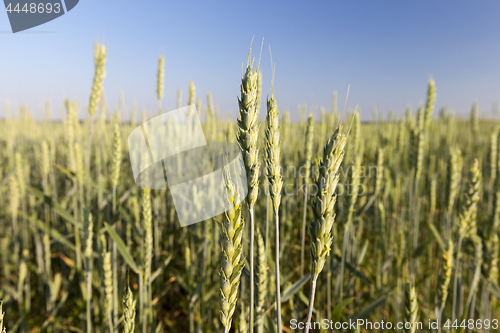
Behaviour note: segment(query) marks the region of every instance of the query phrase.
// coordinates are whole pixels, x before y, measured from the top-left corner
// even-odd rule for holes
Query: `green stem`
[[[302,277],[304,276],[305,256],[305,243],[306,227],[307,205],[308,187],[306,182],[305,186],[304,193],[303,216],[302,226],[301,237],[301,257],[300,276]]]
[[[113,281],[113,317],[115,324],[118,323],[119,318],[118,311],[118,266],[117,247],[116,242],[113,242],[112,249],[112,259]],[[116,188],[117,187],[113,186],[112,192],[112,210],[114,219],[115,219],[116,209]],[[116,223],[116,229],[118,229],[118,223]],[[115,231],[118,233],[118,230]]]
[[[311,280],[310,289],[310,293],[308,309],[306,321],[306,326],[304,330],[304,333],[308,333],[309,331],[310,325],[307,324],[311,322],[311,321],[314,304],[317,280],[318,276],[314,275]]]
[[[91,268],[92,263],[91,258],[87,258],[86,277],[86,283],[87,285],[86,290],[87,294],[86,301],[86,309],[87,329],[87,333],[92,333],[91,312],[92,285],[91,281],[92,277],[92,266]]]
[[[275,280],[276,286],[275,285],[276,291],[276,299],[277,311],[276,315],[277,319],[277,333],[281,333],[282,329],[281,316],[281,308],[280,285],[280,278],[279,255],[279,217],[278,212],[275,212],[275,229],[276,227],[275,236],[275,270],[276,276]]]
[[[254,318],[254,272],[254,245],[253,247],[254,241],[254,215],[253,206],[249,207],[250,223],[250,231],[249,229],[250,237],[249,252],[250,260],[249,258],[250,274],[250,295],[249,318],[249,333],[253,333],[255,331],[253,330],[254,324],[253,322]]]
[[[457,294],[458,279],[458,275],[460,259],[460,253],[462,241],[462,237],[460,236],[459,238],[456,257],[455,268],[454,282],[453,293],[453,298],[451,312],[452,310],[452,320],[453,322],[456,318],[456,307],[457,297],[456,292]],[[452,332],[456,331],[453,328]]]

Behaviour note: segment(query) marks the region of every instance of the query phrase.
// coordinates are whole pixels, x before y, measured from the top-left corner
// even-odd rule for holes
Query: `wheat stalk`
[[[476,262],[476,271],[480,273],[480,269],[482,262],[482,244],[480,239],[477,235],[477,202],[479,201],[481,181],[481,175],[477,159],[475,159],[471,168],[468,174],[467,188],[464,194],[464,200],[460,215],[458,229],[458,244],[455,265],[454,290],[457,291],[458,277],[458,273],[460,268],[461,246],[464,239],[469,238],[473,243],[475,248]],[[469,292],[469,298],[466,304],[468,309],[473,293],[474,295],[477,284],[471,286]],[[456,291],[453,296],[453,302],[452,306],[453,316],[455,316],[456,302]],[[464,315],[468,315],[467,310]]]
[[[357,171],[361,168],[362,158],[362,154],[358,154],[352,164],[349,171],[347,183],[350,189],[350,193],[348,193],[346,205],[347,205],[346,216],[347,214],[346,220],[346,224],[350,225],[354,221],[355,209],[356,203],[358,198],[359,190],[358,188],[361,182],[361,178]]]
[[[92,262],[93,240],[93,219],[89,209],[85,209],[84,219],[85,243],[84,258],[85,256],[86,290],[86,306],[87,332],[92,333],[91,309],[92,291]]]
[[[283,182],[281,173],[280,158],[279,115],[276,101],[274,97],[274,90],[267,100],[267,115],[266,142],[265,157],[266,169],[266,173],[270,186],[270,194],[273,205],[275,225],[275,274],[276,278],[275,282],[276,286],[277,324],[277,332],[280,333],[282,329],[281,318],[280,276],[279,253],[280,248],[279,215],[279,208],[281,200],[281,193]],[[274,72],[273,74],[273,91],[274,89]]]
[[[153,316],[152,309],[152,289],[151,278],[153,243],[152,213],[151,208],[151,197],[149,189],[142,189],[142,195],[143,219],[145,234],[144,245],[145,243],[143,263],[144,261],[144,280],[146,285],[147,295],[147,300],[148,312],[144,312],[143,323],[143,330],[145,331],[147,323],[146,317],[146,313],[149,313],[149,320],[151,321]]]
[[[490,148],[489,159],[490,165],[489,163],[490,179],[489,177],[490,186],[494,186],[496,178],[497,171],[498,155],[498,137],[500,133],[497,128],[491,135],[490,140]]]
[[[4,301],[0,301],[0,333],[6,333],[6,327],[4,325],[4,317],[5,313],[4,313],[2,308],[3,302]]]
[[[312,267],[311,272],[311,287],[305,333],[309,331],[313,308],[317,279],[324,266],[326,259],[330,252],[333,240],[332,229],[335,219],[334,207],[336,200],[335,190],[339,180],[339,169],[345,153],[346,137],[341,131],[343,127],[339,126],[335,132],[325,145],[323,152],[323,157],[318,169],[318,176],[316,181],[317,191],[317,195],[313,197],[312,203],[313,219],[310,224],[311,250]]]
[[[77,181],[82,187],[86,180],[86,173],[84,163],[82,150],[80,145],[77,141],[74,145],[75,157],[76,169],[75,169]]]
[[[259,130],[258,119],[258,111],[256,106],[257,92],[257,74],[250,65],[250,60],[251,48],[250,48],[246,71],[241,80],[240,93],[240,97],[238,98],[239,110],[238,128],[237,141],[241,149],[245,166],[247,179],[248,191],[246,199],[250,217],[249,242],[250,287],[249,327],[249,332],[253,333],[254,303],[254,228],[254,205],[256,201],[258,193],[260,162],[259,164],[257,142]]]
[[[304,193],[303,216],[301,236],[301,276],[304,276],[305,258],[305,243],[306,227],[307,209],[308,191],[310,180],[310,172],[312,156],[312,152],[314,135],[314,117],[312,113],[308,116],[307,129],[306,127],[305,153],[304,176]]]
[[[256,231],[257,256],[256,275],[256,314],[257,318],[256,321],[258,324],[257,329],[258,333],[264,333],[264,326],[265,302],[268,291],[268,270],[266,254],[266,250],[263,238],[259,228],[257,228]],[[246,321],[243,317],[243,321],[247,322]],[[240,321],[241,324],[241,318]]]

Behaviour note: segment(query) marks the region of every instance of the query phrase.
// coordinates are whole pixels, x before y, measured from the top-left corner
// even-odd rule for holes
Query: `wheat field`
[[[426,99],[425,105],[384,116],[373,109],[373,121],[360,123],[359,110],[343,110],[344,98],[333,92],[331,105],[315,109],[302,104],[292,111],[280,109],[280,96],[261,97],[261,80],[271,78],[275,73],[262,73],[248,61],[239,91],[237,119],[220,116],[209,92],[198,97],[192,81],[185,102],[180,91],[177,107],[195,104],[208,142],[238,142],[243,153],[250,194],[239,204],[234,187],[228,181],[226,197],[234,208],[223,214],[187,227],[180,226],[170,190],[143,189],[135,184],[130,163],[127,139],[132,130],[162,111],[164,59],[159,57],[157,81],[158,110],[137,110],[136,105],[110,110],[103,93],[106,52],[104,45],[96,45],[94,78],[88,101],[65,100],[61,120],[54,120],[52,110],[60,107],[47,101],[43,120],[34,121],[32,111],[22,105],[5,104],[5,117],[0,123],[0,301],[0,332],[190,332],[418,332],[499,332],[500,298],[498,267],[500,219],[499,122],[479,118],[477,103],[471,106],[470,117],[460,118],[445,109],[434,110],[437,81],[423,82],[419,95]],[[380,326],[343,327],[342,323],[364,319]],[[299,122],[289,120],[296,111]],[[297,325],[309,321],[312,327]],[[439,326],[428,326],[439,319]]]

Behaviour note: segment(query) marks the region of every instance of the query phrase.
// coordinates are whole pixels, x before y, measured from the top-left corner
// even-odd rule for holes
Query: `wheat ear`
[[[220,225],[222,242],[221,243],[222,252],[220,256],[220,260],[221,266],[219,274],[219,291],[220,319],[224,329],[224,333],[228,333],[231,327],[232,319],[236,306],[238,289],[240,282],[241,273],[244,265],[244,260],[242,252],[242,238],[244,225],[244,221],[242,217],[238,194],[233,184],[228,179],[226,182],[226,199],[232,207],[224,213],[224,218]]]
[[[89,103],[88,111],[91,116],[95,115],[98,105],[101,99],[102,93],[102,85],[105,74],[105,69],[106,55],[107,51],[104,45],[100,45],[96,43],[94,48],[94,52],[95,72],[91,92]]]
[[[104,287],[105,295],[105,301],[107,316],[108,323],[110,331],[112,333],[114,332],[112,315],[113,305],[113,281],[111,259],[111,253],[107,251],[103,253],[103,263],[104,281],[105,289]]]
[[[316,285],[317,279],[324,266],[326,259],[330,252],[333,240],[332,229],[335,219],[334,207],[336,200],[335,190],[339,180],[339,169],[345,153],[346,137],[341,131],[343,127],[339,126],[335,132],[325,145],[323,152],[323,158],[318,168],[318,175],[316,181],[317,191],[317,195],[313,197],[312,204],[313,217],[309,228],[311,240],[311,248],[310,250],[312,262],[311,277],[311,287],[305,333],[309,331],[313,308]]]
[[[454,256],[453,258],[454,250],[454,243],[449,238],[448,244],[448,248],[443,251],[443,261],[442,270],[438,280],[437,300],[438,302],[436,305],[438,309],[438,319],[440,319],[443,310],[445,306],[448,295],[448,290],[451,280],[454,263]]]
[[[121,138],[120,127],[118,123],[115,123],[114,126],[113,149],[112,168],[111,182],[113,193],[113,213],[116,209],[116,190],[119,182],[120,170],[122,162],[122,143]]]
[[[434,79],[430,79],[428,85],[427,99],[425,108],[424,125],[424,129],[427,133],[429,130],[430,124],[432,120],[432,115],[434,108],[436,97],[436,87]]]
[[[476,222],[477,212],[477,202],[479,201],[481,181],[481,174],[479,168],[478,161],[474,160],[473,164],[468,174],[467,188],[464,194],[464,201],[461,207],[461,211],[459,219],[457,252],[455,262],[454,290],[457,290],[459,269],[461,254],[461,245],[464,239],[470,238],[474,245],[476,258],[476,269],[480,268],[482,261],[482,244],[479,237],[477,235],[477,226]],[[453,296],[452,309],[454,315],[455,313],[457,296],[455,291]],[[475,286],[471,286],[469,293],[469,298],[477,285]],[[469,306],[470,298],[466,304],[467,308]],[[467,316],[467,311],[465,313]]]
[[[124,326],[123,333],[133,333],[135,328],[136,305],[136,301],[133,296],[130,286],[127,286],[127,290],[123,297],[123,302],[122,300],[124,311]]]
[[[462,239],[469,237],[472,238],[472,236],[477,235],[477,203],[480,197],[481,175],[479,168],[478,161],[474,159],[474,163],[469,172],[467,186],[464,196],[464,200],[462,212],[460,218],[459,234]]]
[[[193,81],[191,81],[189,82],[188,97],[188,105],[194,105],[195,103],[196,93],[196,89],[194,84]]]
[[[483,264],[483,274],[485,278],[489,281],[498,281],[498,267],[499,259],[498,255],[499,251],[499,237],[497,231],[491,231],[489,237],[486,242],[485,258],[486,258]]]
[[[447,216],[450,217],[453,209],[454,204],[460,189],[460,185],[462,169],[462,157],[461,153],[459,149],[451,150],[447,168],[447,177],[446,200],[446,208],[445,206]]]
[[[405,286],[404,301],[404,323],[411,323],[410,328],[404,327],[403,332],[406,333],[415,333],[416,329],[416,325],[415,324],[417,320],[418,310],[418,305],[417,296],[414,284],[407,283]]]
[[[161,100],[163,99],[164,89],[164,56],[165,55],[161,54],[158,61],[157,78],[157,82],[156,91],[157,95],[158,105],[159,112],[161,112],[162,107],[161,106]]]

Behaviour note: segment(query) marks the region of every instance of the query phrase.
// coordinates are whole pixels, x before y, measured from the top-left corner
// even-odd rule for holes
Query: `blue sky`
[[[211,91],[223,114],[236,118],[241,67],[246,60],[250,40],[255,36],[253,56],[257,58],[262,38],[264,45],[261,67],[264,79],[263,93],[270,93],[271,73],[269,45],[276,65],[275,94],[280,110],[289,109],[293,119],[297,119],[297,104],[331,107],[332,91],[339,91],[339,105],[343,105],[347,86],[351,85],[348,108],[360,104],[363,120],[371,120],[371,105],[375,105],[386,114],[390,108],[401,115],[409,103],[415,110],[419,103],[424,103],[428,78],[434,77],[437,87],[437,107],[447,105],[457,113],[468,114],[473,101],[477,101],[481,111],[490,115],[493,103],[500,97],[500,2],[495,0],[467,1],[420,1],[251,1],[152,1],[82,0],[72,11],[53,21],[21,33],[11,34],[6,12],[0,14],[0,35],[2,50],[0,57],[0,102],[9,99],[14,106],[24,101],[36,114],[47,97],[52,100],[55,116],[60,114],[60,107],[66,97],[87,103],[93,75],[93,43],[103,41],[108,49],[105,92],[111,108],[117,108],[119,91],[123,91],[129,110],[133,99],[142,108],[156,110],[155,84],[157,59],[162,52],[165,56],[165,95],[163,104],[171,109],[175,107],[177,89],[182,87],[185,104],[189,79],[194,81],[198,93],[206,103],[206,92]]]

